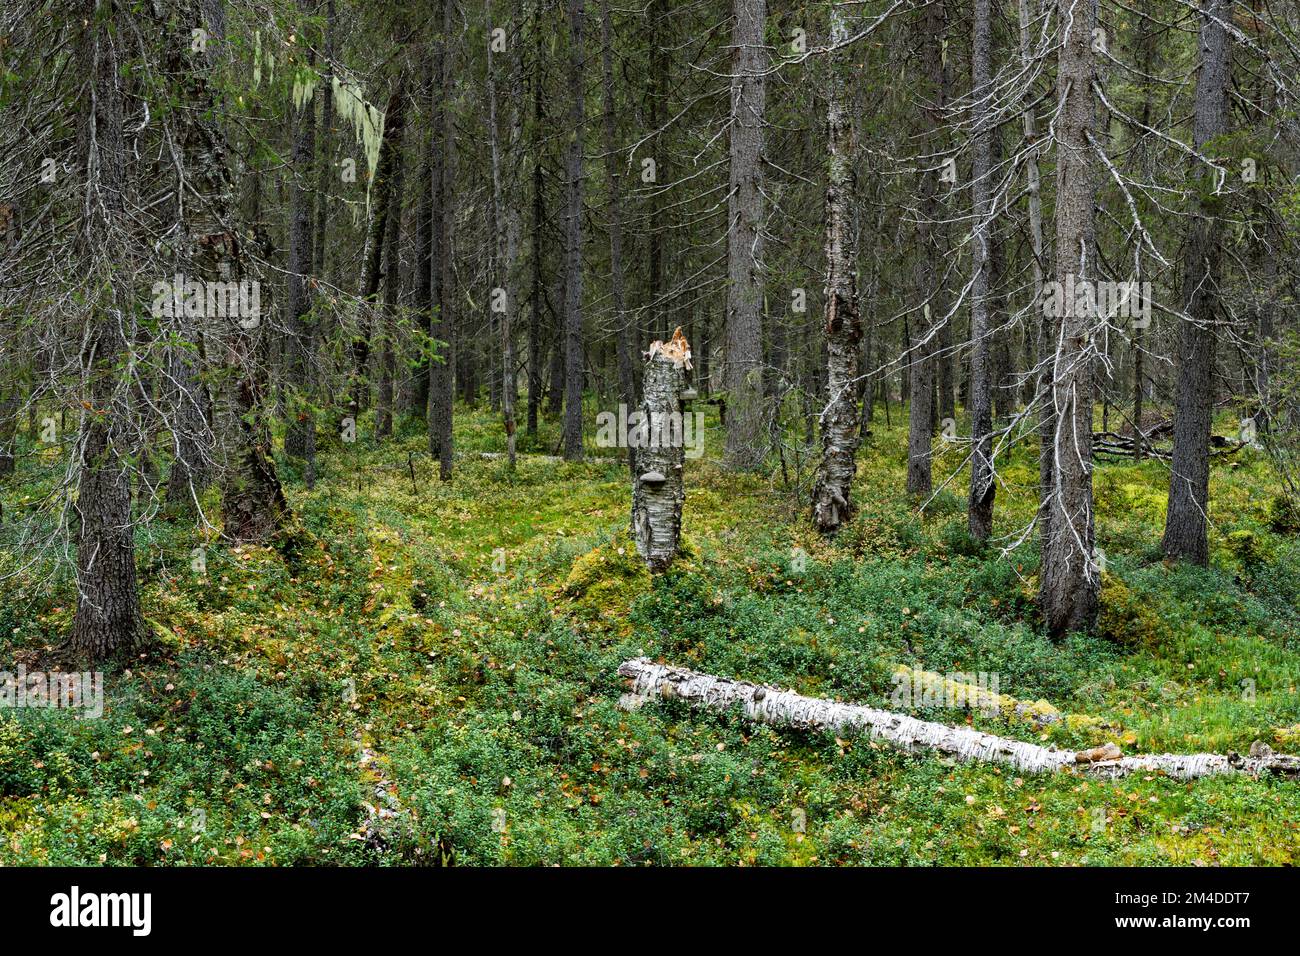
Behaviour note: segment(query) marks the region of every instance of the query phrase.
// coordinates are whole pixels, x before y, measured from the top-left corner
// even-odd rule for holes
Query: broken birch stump
[[[793,692],[654,663],[647,658],[636,658],[622,663],[617,672],[628,680],[628,691],[620,705],[631,710],[653,697],[681,699],[692,707],[726,712],[738,705],[749,720],[794,728],[832,731],[841,735],[865,734],[911,752],[931,751],[960,761],[999,763],[1027,772],[1049,772],[1067,768],[1099,776],[1118,777],[1137,772],[1158,773],[1184,780],[1227,774],[1275,774],[1291,778],[1300,777],[1300,757],[1276,754],[1258,742],[1247,757],[1236,754],[1159,754],[1123,756],[1115,744],[1081,751],[1061,750],[993,735],[965,726],[950,726],[880,709],[799,695]]]
[[[638,553],[651,573],[668,569],[678,552],[684,492],[684,467],[685,451],[682,394],[685,389],[685,372],[691,367],[689,345],[678,327],[669,343],[653,342],[648,352],[644,371],[641,417],[636,436],[636,475],[633,480],[632,527]]]

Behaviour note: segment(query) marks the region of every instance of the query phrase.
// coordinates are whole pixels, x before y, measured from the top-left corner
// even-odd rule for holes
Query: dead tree
[[[632,525],[638,553],[652,572],[667,570],[678,552],[684,496],[684,425],[682,409],[686,370],[690,368],[690,349],[679,327],[669,343],[653,342],[648,352],[644,371],[640,420],[634,438],[629,434],[629,445],[634,439],[638,446],[636,458],[639,473],[633,483]]]
[[[994,203],[990,181],[993,174],[993,140],[997,133],[989,96],[992,70],[991,57],[992,24],[989,0],[975,0],[973,16],[972,61],[973,136],[972,181],[974,212],[972,243],[971,335],[970,410],[972,421],[972,444],[968,515],[969,534],[977,541],[985,541],[991,535],[996,482],[993,461],[992,410],[990,353],[990,316]]]
[[[859,418],[856,406],[861,324],[855,278],[851,210],[854,187],[851,122],[847,111],[842,65],[832,61],[827,120],[831,154],[826,195],[826,226],[825,249],[828,271],[825,332],[827,343],[827,382],[829,400],[821,416],[822,456],[812,507],[813,522],[823,534],[834,534],[854,513],[850,492],[856,469],[856,454],[860,439]],[[832,7],[831,44],[843,43],[849,35],[842,8]]]
[[[768,685],[760,685],[653,662],[644,657],[625,661],[617,669],[629,688],[619,705],[632,710],[654,697],[680,700],[693,708],[725,713],[735,710],[751,721],[803,730],[828,732],[847,737],[861,735],[909,752],[932,752],[959,762],[997,763],[1025,772],[1046,773],[1064,771],[1112,779],[1134,773],[1159,774],[1181,780],[1240,774],[1277,776],[1290,779],[1300,776],[1300,757],[1275,753],[1258,741],[1246,756],[1235,753],[1161,754],[1124,755],[1114,743],[1082,751],[1062,750],[986,733],[964,724],[953,726],[922,720],[905,714],[822,698],[809,697]]]

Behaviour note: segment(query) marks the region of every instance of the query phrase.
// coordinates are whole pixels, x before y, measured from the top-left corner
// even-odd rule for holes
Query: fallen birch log
[[[1001,763],[1026,772],[1049,772],[1068,768],[1099,776],[1118,777],[1137,772],[1160,773],[1182,780],[1226,774],[1275,774],[1293,778],[1300,776],[1300,757],[1272,753],[1269,747],[1256,743],[1247,757],[1237,754],[1158,754],[1123,756],[1114,743],[1084,751],[1061,750],[993,735],[965,726],[950,726],[880,709],[803,696],[790,691],[720,677],[637,658],[623,662],[617,672],[628,680],[628,691],[620,705],[631,710],[653,697],[680,699],[693,707],[725,712],[739,704],[750,720],[799,729],[829,730],[845,736],[863,733],[908,751],[931,751],[965,762]]]

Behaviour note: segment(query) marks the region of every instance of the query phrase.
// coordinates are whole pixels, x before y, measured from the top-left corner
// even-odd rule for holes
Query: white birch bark
[[[635,658],[620,665],[618,673],[629,680],[624,706],[630,708],[654,696],[680,699],[693,707],[725,712],[739,705],[749,720],[794,728],[832,731],[841,735],[863,734],[912,752],[932,751],[963,762],[985,762],[1003,764],[1025,772],[1050,772],[1069,768],[1095,776],[1118,777],[1137,772],[1161,773],[1179,780],[1239,773],[1253,774],[1270,773],[1294,778],[1300,775],[1300,757],[1274,754],[1265,747],[1255,748],[1249,757],[1236,754],[1154,754],[1121,756],[1113,745],[1086,751],[1061,750],[993,735],[965,726],[951,726],[881,709],[800,695],[793,692],[654,663],[647,658]]]
[[[641,410],[643,426],[636,453],[637,475],[633,482],[632,526],[638,552],[650,572],[661,572],[670,566],[679,549],[682,510],[684,502],[684,461],[685,455],[681,399],[680,395],[685,386],[684,364],[652,348],[644,372]]]

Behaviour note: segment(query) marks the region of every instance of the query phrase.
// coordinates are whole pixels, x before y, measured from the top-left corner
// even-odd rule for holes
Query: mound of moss
[[[1116,575],[1108,573],[1103,575],[1097,629],[1100,634],[1118,644],[1132,648],[1151,648],[1159,646],[1167,635],[1167,627],[1148,602],[1130,588]]]
[[[588,620],[624,618],[632,602],[650,588],[652,577],[637,553],[635,543],[625,531],[617,534],[604,544],[596,547],[575,559],[562,587],[563,595],[569,600],[571,612]]]

